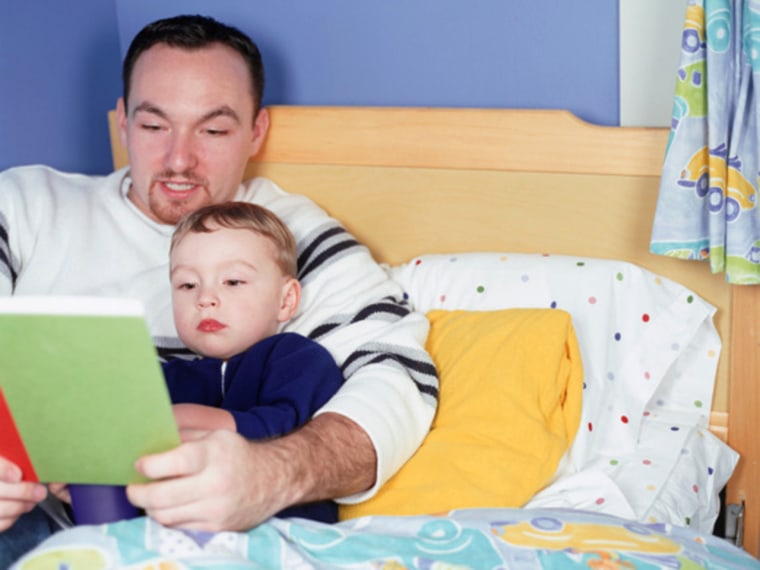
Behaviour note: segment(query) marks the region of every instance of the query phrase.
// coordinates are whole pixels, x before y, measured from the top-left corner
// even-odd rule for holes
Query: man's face
[[[129,152],[132,185],[128,197],[144,214],[161,223],[174,224],[186,213],[199,207],[232,199],[239,186],[248,159],[259,150],[268,129],[268,116],[265,110],[260,111],[254,123],[254,105],[249,73],[242,57],[231,49],[220,44],[194,50],[185,50],[158,43],[140,56],[133,70],[128,109],[120,102],[117,109],[122,140]]]

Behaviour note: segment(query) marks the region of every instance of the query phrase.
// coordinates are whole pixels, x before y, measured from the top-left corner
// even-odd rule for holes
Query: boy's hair
[[[209,17],[197,15],[181,15],[155,21],[145,26],[133,39],[129,47],[123,63],[122,72],[124,102],[127,107],[133,69],[140,55],[155,45],[160,44],[191,50],[203,48],[216,43],[225,45],[241,55],[248,67],[254,104],[254,116],[256,115],[262,103],[265,80],[264,68],[260,52],[254,41],[238,29],[219,22]]]
[[[295,239],[288,227],[271,211],[261,206],[245,202],[226,202],[207,206],[191,212],[183,217],[176,226],[171,240],[170,255],[178,243],[189,233],[206,233],[214,231],[218,227],[230,229],[250,230],[267,239],[275,246],[276,254],[275,260],[285,276],[297,278],[297,251]]]

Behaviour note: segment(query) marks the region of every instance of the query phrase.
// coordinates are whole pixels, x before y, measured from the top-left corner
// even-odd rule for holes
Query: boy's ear
[[[283,286],[279,312],[278,313],[278,321],[281,323],[286,322],[294,316],[298,308],[300,302],[301,288],[299,281],[293,278],[288,278],[286,282]]]

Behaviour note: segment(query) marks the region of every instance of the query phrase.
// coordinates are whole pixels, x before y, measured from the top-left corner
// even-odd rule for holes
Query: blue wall
[[[120,86],[120,57],[115,5],[107,0],[73,0],[57,2],[43,2],[34,0],[29,2],[4,2],[0,19],[0,169],[17,164],[44,163],[66,170],[90,172],[107,172],[110,161],[105,111],[114,105]]]
[[[63,169],[97,173],[109,172],[110,161],[104,115],[120,94],[119,64],[131,38],[147,21],[181,12],[208,14],[235,25],[252,35],[262,50],[269,75],[265,103],[310,104],[566,108],[592,123],[618,125],[618,7],[609,0],[587,0],[581,4],[550,0],[523,2],[496,0],[385,0],[381,2],[358,2],[354,0],[102,0],[70,0],[39,8],[34,3],[9,3],[0,24],[0,169],[20,163],[43,162]]]

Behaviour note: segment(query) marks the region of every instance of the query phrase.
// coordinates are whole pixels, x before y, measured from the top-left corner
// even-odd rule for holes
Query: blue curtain
[[[686,259],[708,260],[713,273],[725,271],[727,281],[739,284],[760,284],[760,219],[758,215],[758,176],[760,141],[758,130],[758,103],[754,80],[760,76],[760,0],[689,0],[682,36],[680,65],[678,69],[671,128],[663,169],[650,249],[654,253]]]

